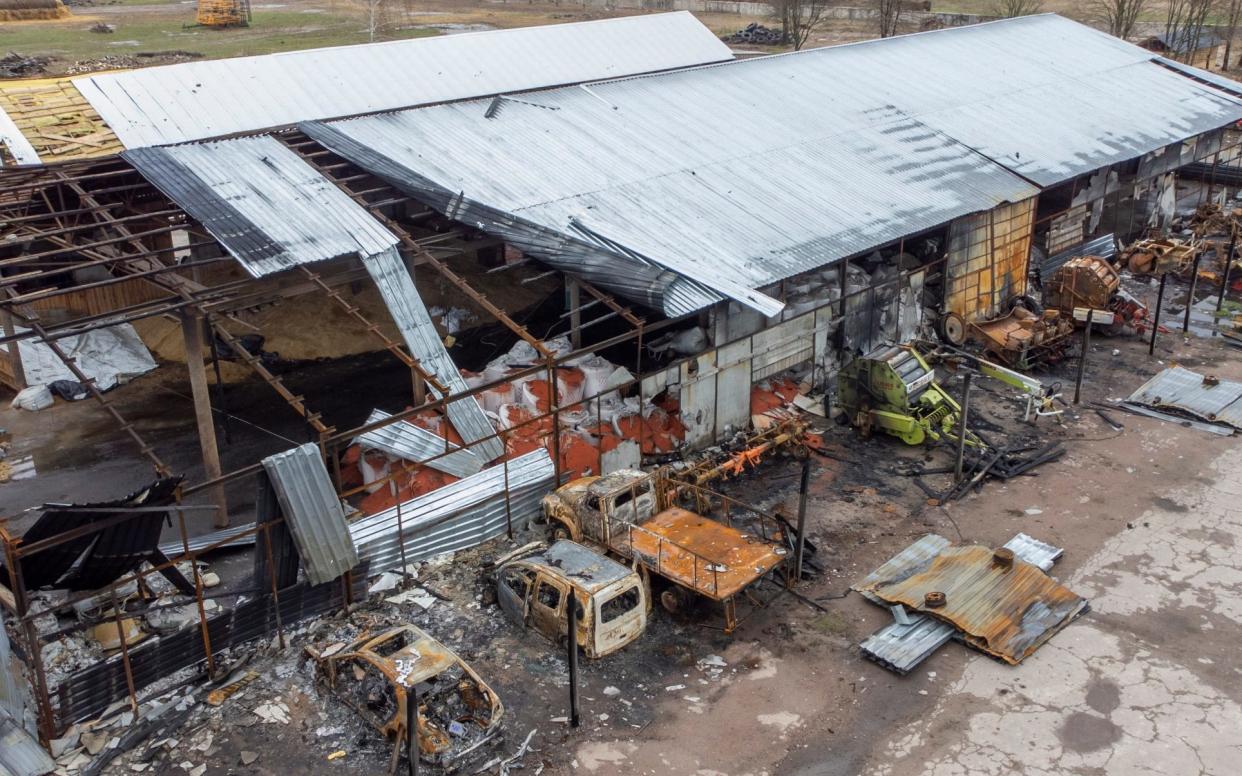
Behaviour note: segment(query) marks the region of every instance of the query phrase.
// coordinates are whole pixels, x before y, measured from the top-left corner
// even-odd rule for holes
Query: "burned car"
[[[497,599],[501,608],[513,621],[535,630],[554,642],[562,643],[568,631],[568,597],[571,593],[580,602],[577,642],[588,658],[602,657],[615,652],[639,637],[648,625],[649,597],[642,579],[634,570],[572,541],[561,540],[545,550],[507,559],[498,566],[495,574]]]
[[[420,760],[452,770],[500,732],[503,706],[495,692],[458,656],[414,625],[404,625],[377,634],[366,634],[338,650],[307,651],[316,662],[317,679],[394,744],[390,770],[394,770],[409,734],[407,724],[410,696],[417,698],[417,737]]]

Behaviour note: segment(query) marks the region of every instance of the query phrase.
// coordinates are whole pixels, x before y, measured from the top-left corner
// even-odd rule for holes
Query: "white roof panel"
[[[421,194],[434,189],[433,206],[451,196],[452,208],[509,213],[481,227],[503,232],[516,218],[545,230],[636,255],[769,315],[780,304],[752,290],[974,212],[1035,195],[1043,187],[1242,119],[1242,101],[1153,62],[1151,53],[1053,14],[523,94],[520,99],[464,101],[303,127],[311,136],[365,167],[384,158],[382,174]]]
[[[288,125],[300,121],[339,117],[454,100],[639,74],[729,60],[731,51],[687,11],[584,22],[463,34],[179,64],[76,78],[74,84],[128,148],[184,142]]]

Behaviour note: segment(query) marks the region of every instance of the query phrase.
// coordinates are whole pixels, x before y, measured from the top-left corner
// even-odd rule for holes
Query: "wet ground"
[[[787,595],[751,613],[731,638],[717,631],[711,610],[678,621],[657,610],[647,636],[617,655],[583,664],[583,727],[569,728],[566,665],[559,649],[507,622],[495,607],[481,607],[477,560],[504,547],[488,547],[419,572],[418,585],[444,597],[429,608],[382,603],[355,613],[353,627],[413,620],[461,654],[499,691],[507,707],[507,734],[491,756],[508,756],[534,730],[526,772],[614,774],[1033,774],[1226,773],[1242,697],[1230,658],[1242,611],[1234,547],[1241,526],[1233,498],[1242,493],[1237,442],[1160,421],[1112,413],[1126,428],[1116,432],[1087,407],[1032,427],[1021,422],[1024,405],[1005,385],[976,380],[974,412],[990,435],[1064,440],[1068,454],[1029,477],[985,484],[981,492],[944,507],[931,506],[909,478],[892,473],[904,462],[949,463],[949,451],[908,448],[893,439],[858,440],[848,429],[828,429],[828,455],[815,457],[808,524],[826,572],[801,590],[824,610]],[[1092,602],[1092,610],[1018,668],[1006,667],[952,642],[904,679],[859,658],[857,643],[890,619],[886,612],[845,591],[869,570],[929,530],[957,540],[997,546],[1020,531],[1067,549],[1053,574]],[[257,655],[251,665],[262,677],[216,712],[203,712],[145,762],[119,761],[109,772],[193,773],[203,764],[206,773],[385,772],[389,749],[339,703],[316,690],[300,645],[334,639],[344,625],[306,624],[284,652]],[[18,452],[33,452],[38,475],[0,486],[4,509],[52,500],[112,497],[149,477],[98,410],[85,403],[34,415],[0,411]],[[1136,338],[1095,338],[1083,394],[1090,400],[1119,399],[1171,362],[1233,380],[1242,378],[1242,366],[1220,338],[1184,337],[1162,333],[1153,358]],[[190,407],[174,374],[161,370],[114,394],[165,455],[191,472],[196,451]],[[406,377],[375,362],[322,365],[289,376],[312,399],[348,415],[360,390],[372,396],[403,402]],[[261,384],[232,387],[228,405],[237,416],[277,432],[240,431],[224,462],[246,462],[297,440],[300,421]],[[776,460],[752,478],[723,488],[742,498],[794,513],[795,465]],[[1072,389],[1072,361],[1043,376]],[[289,709],[267,722],[273,701]],[[247,499],[244,486],[229,497]]]

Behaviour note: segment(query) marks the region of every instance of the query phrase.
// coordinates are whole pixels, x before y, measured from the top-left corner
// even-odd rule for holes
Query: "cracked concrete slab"
[[[890,740],[865,773],[869,776],[986,776],[1020,773],[1029,776],[1156,776],[1228,776],[1239,773],[1242,754],[1242,698],[1238,688],[1239,669],[1207,655],[1206,642],[1221,638],[1236,644],[1236,637],[1210,631],[1228,627],[1233,634],[1242,622],[1242,557],[1233,549],[1242,538],[1242,451],[1232,450],[1216,460],[1208,477],[1154,502],[1154,506],[1092,555],[1066,583],[1092,601],[1093,611],[1015,669],[985,660],[972,660],[928,716]]]

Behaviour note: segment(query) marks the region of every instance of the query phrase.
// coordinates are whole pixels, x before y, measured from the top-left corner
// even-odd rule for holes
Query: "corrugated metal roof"
[[[375,283],[387,308],[412,355],[449,390],[450,396],[466,392],[469,388],[446,349],[403,261],[395,247],[386,251],[362,258],[362,262]],[[468,443],[474,443],[470,449],[485,462],[498,458],[504,451],[491,423],[474,397],[468,396],[447,404],[445,411],[458,434]]]
[[[262,464],[269,476],[302,560],[307,579],[313,584],[322,584],[337,578],[358,564],[359,558],[340,502],[318,449],[314,444],[309,443],[263,459]]]
[[[1242,119],[1242,102],[1154,63],[1151,53],[1060,17],[1046,15],[807,51],[523,95],[520,99],[477,100],[334,122],[326,130],[304,123],[306,132],[365,167],[356,146],[368,147],[390,161],[383,173],[430,205],[508,238],[515,225],[534,231],[563,251],[586,245],[658,265],[770,315],[780,304],[752,290],[970,213],[1033,196],[1038,190],[1014,173],[1045,186]]]
[[[418,463],[430,460],[427,466],[457,477],[466,477],[481,470],[483,462],[469,449],[463,449],[432,432],[404,421],[400,421],[365,433],[353,440],[365,448],[382,451],[395,457]],[[390,418],[390,414],[375,408],[365,423],[369,425]],[[450,450],[455,451],[444,456]]]
[[[1054,581],[1038,568],[1017,559],[1008,566],[995,562],[992,549],[980,546],[949,547],[942,551],[925,567],[913,569],[914,573],[900,578],[879,579],[867,586],[867,590],[888,603],[900,604],[949,623],[964,632],[967,643],[1015,665],[1087,608],[1087,601]],[[926,607],[925,596],[932,591],[945,595],[945,604],[938,608]]]
[[[255,278],[296,266],[346,255],[370,255],[397,245],[397,238],[335,185],[273,137],[265,136],[161,148],[149,148],[123,152],[123,156],[148,180],[205,227]]]
[[[37,740],[28,733],[5,711],[0,708],[0,774],[7,776],[42,776],[56,770],[57,765],[40,745]]]
[[[1218,379],[1214,385],[1205,384],[1205,376],[1180,367],[1171,367],[1155,375],[1129,397],[1128,402],[1160,410],[1175,410],[1211,423],[1222,424],[1242,431],[1242,383]]]
[[[371,573],[378,573],[407,563],[474,546],[504,533],[510,520],[517,529],[539,514],[543,496],[555,486],[555,470],[547,450],[540,448],[508,462],[506,496],[506,470],[504,465],[496,465],[380,513],[360,519],[351,524],[350,532],[362,558],[369,563]]]
[[[15,122],[4,109],[0,106],[0,141],[17,164],[37,164],[40,160],[34,147],[21,131]],[[4,166],[1,161],[0,166]]]
[[[664,70],[732,59],[730,50],[688,12],[680,12],[281,53],[250,57],[193,62],[77,78],[74,83],[128,148],[184,142],[287,125],[304,120],[321,119]]]

